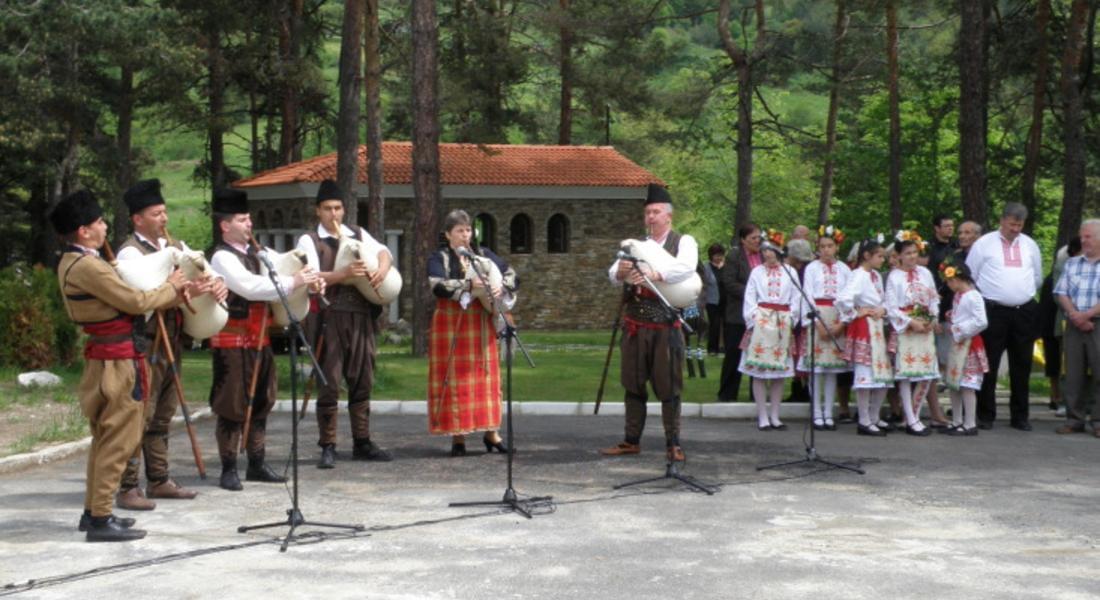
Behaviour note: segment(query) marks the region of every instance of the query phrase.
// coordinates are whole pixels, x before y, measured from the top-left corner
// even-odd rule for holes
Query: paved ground
[[[642,457],[603,459],[593,450],[619,439],[622,417],[518,417],[521,440],[516,462],[516,488],[523,494],[552,494],[556,511],[529,520],[491,510],[447,508],[448,501],[497,499],[504,489],[505,459],[471,445],[473,457],[447,458],[448,440],[426,436],[423,416],[377,416],[375,437],[399,457],[389,464],[339,463],[335,471],[315,470],[314,424],[303,426],[302,507],[308,519],[366,524],[368,534],[311,538],[282,555],[272,541],[284,528],[239,535],[235,526],[282,519],[289,500],[283,486],[248,484],[242,493],[228,493],[196,479],[184,435],[173,438],[174,471],[183,483],[200,487],[202,494],[193,502],[162,502],[155,512],[135,515],[151,535],[137,544],[87,545],[75,528],[81,502],[83,473],[81,457],[0,478],[0,596],[25,590],[29,579],[40,583],[18,597],[149,598],[321,597],[338,598],[762,598],[785,597],[850,598],[931,597],[1074,599],[1097,597],[1099,560],[1100,440],[1082,435],[1054,436],[1055,421],[1036,421],[1036,432],[1025,434],[1000,425],[976,438],[916,438],[897,433],[884,440],[856,436],[853,427],[818,435],[819,452],[831,459],[856,461],[867,469],[866,476],[803,467],[757,473],[756,465],[802,456],[803,431],[797,423],[787,432],[761,433],[751,423],[703,419],[685,420],[686,471],[723,486],[713,497],[664,483],[626,491],[613,491],[612,484],[663,472],[659,417],[652,416]],[[270,454],[284,457],[289,446],[288,415],[272,418]],[[217,476],[210,420],[200,430],[213,478]]]

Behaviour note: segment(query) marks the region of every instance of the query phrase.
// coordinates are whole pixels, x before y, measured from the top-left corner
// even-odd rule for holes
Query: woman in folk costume
[[[777,246],[766,245],[761,248],[763,263],[752,270],[745,290],[743,314],[747,330],[742,342],[742,352],[739,371],[753,378],[752,389],[758,413],[758,428],[763,431],[787,429],[779,417],[779,408],[786,380],[794,375],[791,355],[792,329],[799,307],[795,286],[781,262]]]
[[[466,211],[454,210],[445,217],[444,228],[447,244],[432,255],[428,262],[429,285],[437,299],[429,334],[428,412],[430,433],[452,435],[451,456],[466,456],[465,434],[485,430],[483,441],[489,453],[494,449],[502,453],[508,452],[497,432],[501,418],[501,390],[497,335],[492,313],[474,296],[485,287],[468,255],[473,254],[493,262],[502,275],[502,284],[491,288],[490,295],[500,300],[516,288],[515,272],[494,253],[471,242],[472,222]],[[485,262],[479,259],[479,268],[488,281]]]
[[[940,378],[934,338],[934,328],[937,321],[939,300],[930,270],[919,265],[919,240],[911,238],[910,232],[899,232],[895,247],[898,254],[899,268],[890,273],[886,283],[886,306],[891,324],[895,332],[890,338],[889,348],[894,355],[895,378],[898,384],[899,397],[906,420],[906,433],[917,436],[927,436],[931,431],[920,420],[921,406],[930,386]]]
[[[888,389],[893,383],[893,370],[888,356],[884,325],[885,316],[883,279],[878,271],[885,260],[885,253],[880,241],[864,240],[858,248],[859,266],[853,271],[848,283],[837,296],[835,303],[843,321],[847,323],[844,355],[854,368],[853,387],[856,391],[859,414],[858,435],[885,436],[888,424],[880,418],[881,407]]]
[[[946,260],[941,266],[940,272],[948,287],[954,292],[953,307],[948,313],[948,322],[953,342],[946,365],[945,382],[950,390],[952,406],[952,426],[940,431],[949,435],[977,436],[978,432],[976,424],[976,393],[981,387],[984,375],[989,369],[988,362],[981,333],[988,325],[983,298],[976,289],[969,270],[965,264],[955,265]]]
[[[845,326],[835,305],[836,298],[846,285],[851,276],[851,269],[837,259],[839,244],[844,238],[843,231],[832,226],[822,226],[819,231],[818,248],[819,259],[807,265],[803,278],[803,288],[808,298],[812,299],[814,306],[809,306],[803,297],[802,321],[804,354],[799,358],[798,371],[810,373],[811,365],[810,355],[813,354],[813,427],[818,430],[836,430],[832,414],[837,387],[837,375],[852,370],[843,352]],[[816,332],[812,344],[809,329],[811,323],[810,310],[818,311]]]

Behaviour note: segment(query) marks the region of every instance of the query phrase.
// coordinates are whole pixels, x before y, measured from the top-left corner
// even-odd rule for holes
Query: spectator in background
[[[942,374],[945,370],[946,364],[953,342],[951,333],[945,323],[947,313],[953,305],[953,293],[941,276],[940,265],[949,257],[953,257],[959,248],[958,242],[952,238],[956,227],[953,220],[949,215],[937,214],[932,220],[933,233],[928,252],[928,268],[932,275],[936,290],[940,297],[940,308],[938,321],[935,331],[936,354]],[[950,424],[943,413],[938,396],[938,385],[929,388],[927,397],[930,415],[930,424],[933,429],[945,428]],[[953,258],[950,262],[963,263]]]
[[[1029,432],[1032,428],[1029,419],[1029,383],[1034,342],[1039,333],[1039,311],[1035,296],[1042,282],[1042,268],[1040,251],[1034,240],[1021,232],[1029,212],[1022,204],[1011,202],[1005,205],[998,230],[982,236],[970,247],[966,262],[985,301],[989,325],[983,336],[986,346],[989,365],[978,399],[978,426],[982,429],[991,429],[996,416],[995,394],[1001,355],[1007,350],[1009,363],[1010,391],[1010,425],[1016,429]]]
[[[982,226],[973,221],[964,221],[958,227],[958,246],[956,253],[959,257],[959,265],[965,262],[967,254],[974,243],[982,234]]]
[[[1056,431],[1060,434],[1091,431],[1092,436],[1100,437],[1100,432],[1095,429],[1095,414],[1089,415],[1088,381],[1087,372],[1100,373],[1100,330],[1097,326],[1100,315],[1100,219],[1091,219],[1084,222],[1080,230],[1081,255],[1066,260],[1064,269],[1053,290],[1054,297],[1064,312],[1066,319],[1063,338],[1066,378],[1063,391],[1066,405],[1066,423]]]
[[[746,330],[743,313],[743,305],[746,286],[752,269],[763,263],[760,251],[762,240],[762,232],[756,224],[748,223],[738,230],[738,246],[731,249],[726,259],[719,282],[725,294],[726,300],[723,336],[725,340],[725,349],[717,398],[718,402],[733,402],[737,400],[741,377],[739,369],[741,354],[739,347]]]
[[[707,353],[714,355],[722,351],[722,331],[724,300],[724,290],[720,283],[725,261],[725,248],[720,244],[716,243],[710,245],[708,249],[708,261],[704,265],[704,282],[706,286],[706,313],[707,321],[710,325],[707,338]]]
[[[1074,237],[1068,246],[1064,246],[1058,250],[1049,275],[1044,279],[1039,295],[1040,323],[1040,336],[1043,343],[1044,373],[1048,379],[1051,391],[1049,408],[1056,411],[1056,416],[1066,417],[1066,410],[1061,401],[1062,367],[1062,341],[1064,329],[1064,315],[1053,293],[1054,287],[1063,272],[1067,259],[1080,254],[1081,248],[1080,237]]]
[[[792,231],[788,244],[793,241],[798,240],[806,240],[808,243],[810,236],[810,228],[804,225],[796,225]]]

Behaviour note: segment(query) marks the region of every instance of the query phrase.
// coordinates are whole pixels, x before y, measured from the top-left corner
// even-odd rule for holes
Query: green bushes
[[[68,364],[77,357],[78,330],[65,313],[60,294],[56,275],[53,271],[40,265],[16,264],[0,270],[0,365],[15,366],[24,369],[40,369],[59,362]]]

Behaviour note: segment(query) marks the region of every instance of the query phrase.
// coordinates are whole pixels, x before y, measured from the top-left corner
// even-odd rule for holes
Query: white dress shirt
[[[1033,239],[1021,233],[1010,243],[1005,240],[999,230],[984,235],[976,241],[969,250],[966,263],[979,290],[984,298],[996,303],[1009,306],[1018,306],[1031,301],[1042,284],[1042,268],[1040,251]]]
[[[139,249],[132,246],[127,246],[120,249],[116,254],[116,258],[121,261],[135,259],[144,255]],[[134,235],[139,241],[143,241],[155,247],[159,250],[162,250],[168,246],[168,242],[166,238],[158,237],[155,243],[150,239],[135,231]],[[181,248],[186,252],[191,250],[183,240],[179,240]]]
[[[296,249],[301,250],[306,254],[308,263],[315,271],[320,271],[319,257],[311,236],[304,233],[298,240]],[[374,256],[383,251],[390,255],[388,248],[380,243],[368,233],[365,229],[359,228],[361,233],[361,239],[365,252]],[[334,238],[323,225],[317,224],[317,232],[320,239]],[[355,235],[355,231],[341,223],[340,228],[342,236],[352,237]]]
[[[267,275],[261,275],[250,272],[241,262],[239,258],[226,250],[218,250],[213,255],[210,262],[211,267],[215,272],[223,277],[226,285],[230,291],[252,302],[265,301],[275,301],[279,299],[279,294],[271,280]],[[294,288],[294,276],[279,276],[284,290],[289,294]],[[248,247],[225,242],[242,253],[246,253]],[[270,254],[275,252],[270,249],[266,249]]]
[[[658,271],[663,281],[670,283],[678,283],[691,277],[696,271],[698,260],[698,248],[696,240],[690,235],[684,233],[680,239],[677,253],[674,257],[675,261],[671,262],[667,268]],[[608,270],[609,281],[614,285],[620,285],[623,283],[615,277],[619,266],[619,260],[616,260]],[[663,249],[663,245],[667,238],[667,234],[659,240],[647,236],[645,243],[650,244],[655,244]]]

